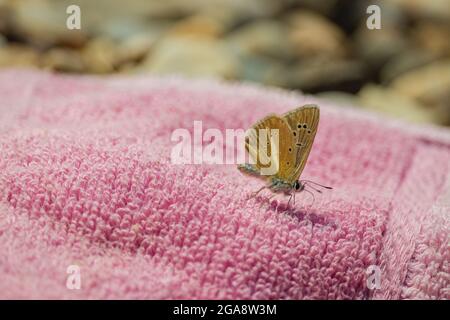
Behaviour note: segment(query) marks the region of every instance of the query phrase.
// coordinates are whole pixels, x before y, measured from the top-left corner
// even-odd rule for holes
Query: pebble
[[[136,34],[120,43],[117,48],[117,54],[116,52],[115,62],[117,65],[121,65],[138,61],[144,58],[151,50],[156,42],[159,38],[158,34],[150,33],[144,33],[140,34]]]
[[[423,66],[436,60],[437,58],[436,54],[418,48],[413,50],[407,50],[396,55],[391,58],[387,62],[383,67],[380,72],[380,76],[381,82],[387,84],[397,77],[409,71],[419,67]]]
[[[347,55],[347,40],[345,35],[341,29],[335,24],[318,14],[307,10],[303,10],[289,14],[286,19],[289,29],[287,37],[294,49],[294,51],[299,58],[315,56],[329,56],[337,58],[343,57]]]
[[[441,23],[423,22],[419,23],[412,32],[413,38],[420,47],[429,52],[438,56],[442,57],[446,56],[450,56],[450,21],[446,23]]]
[[[445,120],[450,119],[450,59],[443,60],[440,60],[416,69],[414,69],[396,78],[390,85],[391,88],[400,94],[437,110],[440,110],[442,116]]]
[[[62,45],[74,47],[81,47],[87,40],[87,34],[83,31],[87,29],[75,30],[69,30],[66,26],[66,18],[67,20],[66,8],[69,4],[66,5],[62,2],[53,2],[39,0],[35,1],[14,1],[10,2],[11,8],[9,8],[13,13],[10,18],[11,27],[17,35],[27,40],[27,42],[32,44],[39,48],[47,48],[54,45]]]
[[[412,17],[417,18],[428,19],[432,19],[444,21],[450,19],[450,6],[448,0],[391,0],[393,2],[398,5],[406,12]]]
[[[239,64],[238,60],[232,53],[223,41],[212,39],[202,39],[195,37],[179,37],[172,36],[163,39],[156,44],[152,52],[139,67],[139,72],[150,72],[158,74],[182,74],[190,76],[201,76],[220,77],[228,79],[233,79],[237,77]]]
[[[225,31],[225,26],[217,19],[213,16],[208,15],[195,15],[182,20],[174,24],[168,31],[167,36],[187,36],[205,38],[219,38]]]
[[[400,53],[410,49],[410,44],[400,30],[394,28],[386,27],[379,30],[369,30],[363,23],[354,35],[354,44],[356,53],[373,69],[376,70],[383,66],[389,59]]]
[[[410,98],[401,94],[394,90],[389,88],[386,88],[372,84],[368,84],[358,93],[359,99],[359,104],[364,108],[382,113],[394,117],[417,123],[439,123],[439,117],[436,111],[429,109]]]
[[[271,57],[276,57],[282,59],[293,59],[293,49],[289,42],[285,40],[288,29],[285,25],[278,21],[267,19],[261,19],[243,26],[232,33],[227,38],[227,40],[234,49],[241,54],[254,55],[263,55]]]
[[[8,46],[0,46],[0,67],[39,67],[40,54],[35,51],[29,47],[20,45],[10,45]]]
[[[333,90],[341,90],[353,92],[358,90],[360,86],[360,82],[364,79],[365,69],[364,65],[360,62],[355,60],[334,60],[319,58],[310,58],[292,66],[288,66],[284,73],[284,77],[288,78],[287,87],[296,88],[309,92],[315,92]]]
[[[2,35],[0,33],[0,47],[5,46],[7,42],[6,38]]]
[[[55,71],[64,72],[74,72],[79,73],[83,72],[86,68],[85,64],[79,50],[56,48],[51,49],[42,56],[40,64],[43,68]]]
[[[325,100],[332,102],[333,104],[345,106],[358,106],[359,104],[359,99],[357,95],[345,92],[339,91],[325,91],[317,94],[315,95],[318,97]]]
[[[242,55],[238,58],[240,58],[239,78],[250,81],[263,83],[267,85],[278,86],[284,87],[287,86],[287,78],[282,78],[283,71],[287,67],[277,59],[266,56],[258,55]]]
[[[106,38],[97,38],[92,40],[83,48],[82,53],[81,52],[83,61],[86,66],[87,70],[85,71],[92,73],[108,73],[112,72],[116,70],[116,63],[118,60],[118,55],[117,46],[115,42],[110,39]]]

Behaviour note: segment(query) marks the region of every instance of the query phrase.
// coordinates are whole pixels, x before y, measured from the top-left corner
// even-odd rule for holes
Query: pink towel
[[[0,298],[111,299],[115,298],[162,299],[397,299],[409,298],[450,299],[449,230],[450,196],[450,134],[446,129],[415,127],[362,112],[353,108],[336,107],[309,96],[246,84],[226,84],[211,80],[141,77],[71,77],[38,72],[13,70],[0,72]],[[169,161],[172,148],[171,133],[178,128],[193,130],[193,120],[203,120],[203,129],[246,128],[270,112],[281,113],[305,103],[318,103],[322,109],[319,130],[302,177],[335,187],[332,191],[317,194],[314,203],[308,194],[299,194],[292,209],[286,210],[287,198],[267,202],[267,194],[249,199],[249,194],[262,186],[262,181],[243,176],[234,165],[174,165]],[[378,266],[380,285],[368,288],[369,266]]]

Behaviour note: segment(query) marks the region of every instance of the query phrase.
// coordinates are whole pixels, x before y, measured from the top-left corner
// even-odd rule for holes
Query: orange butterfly
[[[245,146],[248,153],[254,164],[246,163],[238,166],[238,169],[245,174],[267,180],[268,185],[263,187],[255,193],[255,195],[265,188],[269,189],[275,193],[283,193],[290,196],[288,205],[295,192],[307,191],[312,194],[306,187],[313,189],[315,191],[322,192],[310,184],[329,189],[333,189],[308,180],[298,180],[306,164],[318,127],[320,113],[318,105],[306,105],[286,113],[281,116],[274,114],[269,115],[255,124],[251,129],[246,137]],[[264,171],[268,163],[274,164],[278,170],[273,173],[265,174]],[[275,139],[273,133],[274,131],[278,133],[279,141]],[[256,142],[259,142],[259,149]]]

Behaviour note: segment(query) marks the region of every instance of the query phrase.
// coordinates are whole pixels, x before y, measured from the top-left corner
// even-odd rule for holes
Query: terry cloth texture
[[[446,129],[416,127],[365,113],[350,107],[338,107],[310,96],[246,84],[227,84],[212,80],[189,80],[180,78],[63,76],[31,71],[11,70],[0,72],[0,298],[113,299],[357,299],[450,298],[449,231],[450,197],[450,134]],[[297,195],[295,207],[286,211],[287,197],[269,201],[267,192],[256,198],[248,197],[264,183],[243,175],[232,165],[173,165],[170,160],[171,150],[176,143],[170,139],[174,129],[185,128],[192,132],[194,120],[203,120],[203,129],[245,129],[269,113],[281,113],[307,103],[318,103],[321,108],[321,118],[316,139],[302,177],[335,187],[312,198],[306,193]],[[373,290],[367,288],[367,268],[372,265],[380,267],[381,288]],[[80,289],[69,290],[76,281],[79,274]]]

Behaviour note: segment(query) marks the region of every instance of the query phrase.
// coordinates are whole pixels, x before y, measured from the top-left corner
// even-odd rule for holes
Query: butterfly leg
[[[270,202],[270,200],[274,198],[276,195],[277,194],[274,194],[272,195],[266,199],[268,200],[266,201]]]
[[[289,209],[289,205],[292,198],[293,196],[291,192],[287,205],[287,209]]]
[[[252,193],[251,192],[251,197],[249,198],[255,197],[263,190],[268,187],[264,186],[262,187],[257,191]]]
[[[268,209],[270,206],[270,200],[274,198],[276,195],[277,194],[274,194],[270,196],[267,198]],[[266,202],[264,201],[265,202],[261,202],[261,204],[259,208],[261,209]]]
[[[296,193],[297,192],[293,191],[293,203],[294,209],[292,210],[295,210],[296,198]]]
[[[276,214],[278,214],[278,209],[280,205],[280,201],[278,199],[277,202],[275,210]]]
[[[309,205],[312,206],[314,204],[315,200],[314,194],[305,187],[303,190],[304,191],[308,193],[310,196],[311,194],[312,199],[312,203]]]

